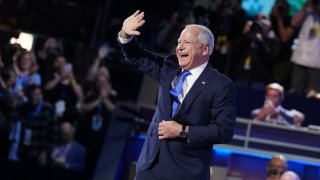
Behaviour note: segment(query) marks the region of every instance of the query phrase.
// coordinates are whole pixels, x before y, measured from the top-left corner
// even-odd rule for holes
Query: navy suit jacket
[[[72,146],[71,147],[66,156],[66,162],[68,165],[69,166],[68,169],[78,171],[84,171],[86,162],[87,155],[87,151],[85,147],[77,142],[73,142]],[[52,149],[52,150],[59,147],[61,145],[55,145]]]
[[[166,164],[161,173],[167,179],[209,179],[209,170],[213,144],[226,143],[232,140],[236,118],[235,101],[235,88],[233,83],[230,79],[216,71],[208,64],[204,70],[188,92],[175,115],[171,118],[173,99],[169,92],[172,88],[171,83],[177,74],[181,72],[176,55],[171,55],[165,58],[160,57],[149,52],[141,48],[135,37],[133,40],[126,44],[120,44],[127,62],[155,79],[159,84],[158,100],[156,110],[147,133],[147,137],[139,157],[137,164],[137,173],[148,169],[158,157],[162,164]],[[159,140],[158,133],[158,124],[163,120],[173,120],[181,124],[189,125],[188,142],[184,139],[179,138],[173,139]]]

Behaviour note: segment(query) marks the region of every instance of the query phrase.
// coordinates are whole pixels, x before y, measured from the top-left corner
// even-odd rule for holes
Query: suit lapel
[[[194,100],[202,90],[206,85],[207,87],[207,82],[210,77],[211,73],[211,66],[208,64],[204,70],[195,82],[185,97],[177,112],[174,116],[173,118],[175,119],[179,119],[179,118],[184,111],[188,109],[189,105],[190,107],[191,105]]]

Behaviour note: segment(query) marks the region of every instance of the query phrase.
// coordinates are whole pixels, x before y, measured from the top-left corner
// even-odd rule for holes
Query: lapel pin
[[[201,82],[204,86],[206,82],[204,81]]]

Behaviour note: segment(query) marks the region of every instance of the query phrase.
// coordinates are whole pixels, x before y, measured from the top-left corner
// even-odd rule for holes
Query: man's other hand
[[[164,121],[163,119],[163,121],[159,123],[158,133],[159,135],[159,139],[175,138],[179,137],[179,134],[182,128],[182,125],[174,121]]]

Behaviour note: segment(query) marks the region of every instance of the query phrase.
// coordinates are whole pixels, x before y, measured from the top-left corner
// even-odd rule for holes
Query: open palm
[[[140,31],[137,30],[145,23],[144,16],[144,12],[140,12],[140,10],[137,10],[137,11],[126,19],[123,23],[122,30],[121,28],[120,36],[123,38],[127,38],[133,35],[140,35]]]

